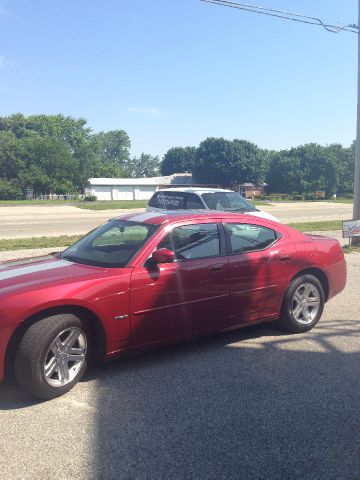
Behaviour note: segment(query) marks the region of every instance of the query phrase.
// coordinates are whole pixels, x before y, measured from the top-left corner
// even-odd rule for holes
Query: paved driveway
[[[37,236],[52,236],[84,234],[110,218],[128,212],[128,210],[111,210],[99,211],[85,210],[70,206],[24,206],[0,207],[0,238],[15,238]],[[283,203],[270,207],[263,208],[285,223],[301,221],[319,220],[352,219],[352,205],[346,204],[336,204],[329,202],[301,202],[297,203]],[[141,210],[130,210],[133,212]]]
[[[91,368],[85,379],[70,394],[50,402],[37,403],[11,385],[0,386],[0,472],[3,479],[170,479],[339,479],[354,480],[360,478],[360,348],[359,283],[360,255],[348,255],[349,281],[346,290],[327,305],[323,319],[313,331],[299,335],[288,335],[273,324],[248,328],[118,361]]]

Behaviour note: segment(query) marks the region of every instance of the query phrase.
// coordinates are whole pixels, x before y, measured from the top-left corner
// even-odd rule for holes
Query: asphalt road
[[[84,234],[110,218],[128,212],[123,210],[111,210],[99,211],[85,210],[70,206],[22,206],[0,207],[0,238],[16,238],[34,236],[52,236]],[[327,202],[300,202],[298,203],[283,203],[268,207],[264,207],[265,210],[274,215],[281,221],[285,223],[316,220],[352,219],[352,205]]]
[[[291,336],[273,324],[253,327],[159,350],[109,364],[92,367],[85,378],[71,393],[50,402],[38,403],[12,385],[0,385],[0,470],[2,479],[102,479],[200,479],[282,479],[351,480],[360,479],[360,311],[359,306],[360,254],[347,255],[349,278],[346,290],[327,305],[322,320],[310,333]]]

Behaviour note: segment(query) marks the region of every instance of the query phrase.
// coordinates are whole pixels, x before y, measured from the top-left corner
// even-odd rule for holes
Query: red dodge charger
[[[41,399],[50,399],[66,393],[79,381],[86,368],[87,360],[92,356],[105,360],[123,353],[216,331],[277,319],[291,332],[306,332],[319,321],[326,301],[344,289],[346,278],[346,266],[342,250],[337,240],[316,236],[308,236],[282,224],[257,217],[221,212],[193,213],[184,211],[125,215],[111,220],[88,234],[60,254],[0,263],[0,382],[4,377],[6,369],[14,370],[19,386]]]

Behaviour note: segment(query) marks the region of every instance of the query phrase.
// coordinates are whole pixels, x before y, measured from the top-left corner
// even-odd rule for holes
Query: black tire
[[[19,386],[31,394],[41,399],[48,400],[58,397],[71,390],[84,374],[87,364],[89,336],[81,320],[73,314],[58,314],[41,319],[29,327],[25,333],[19,345],[15,359],[15,375]],[[48,371],[49,375],[45,375],[46,367]]]
[[[299,333],[309,331],[317,324],[321,317],[324,307],[325,301],[324,290],[319,280],[313,275],[307,274],[296,278],[291,282],[286,292],[281,310],[280,323],[288,330],[295,333]],[[309,289],[309,294],[306,296],[306,289]],[[307,302],[303,304],[300,302]]]

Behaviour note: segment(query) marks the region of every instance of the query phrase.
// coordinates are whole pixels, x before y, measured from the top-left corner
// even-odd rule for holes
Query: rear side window
[[[160,192],[155,193],[149,202],[150,207],[158,208],[166,210],[175,210],[179,209],[182,210],[186,208],[185,204],[186,200],[186,194],[179,192]]]
[[[277,241],[282,235],[271,229],[258,225],[239,223],[229,223],[224,225],[229,241],[230,253],[232,254],[248,252],[266,249]]]

